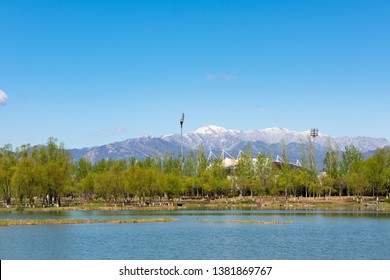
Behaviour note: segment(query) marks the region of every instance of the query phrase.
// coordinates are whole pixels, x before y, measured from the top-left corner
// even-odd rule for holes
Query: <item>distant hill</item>
[[[310,131],[299,132],[279,127],[247,131],[226,129],[221,127],[211,125],[200,128],[193,132],[183,135],[183,145],[185,154],[190,150],[197,150],[201,144],[207,154],[211,153],[218,156],[224,151],[236,158],[240,150],[245,151],[250,144],[254,156],[259,152],[269,156],[272,149],[274,157],[282,154],[282,140],[285,143],[290,162],[295,162],[302,159],[301,146],[303,145],[307,146]],[[180,134],[174,134],[157,137],[142,137],[109,144],[97,147],[70,150],[74,159],[85,158],[94,163],[102,159],[127,159],[134,157],[141,160],[148,156],[152,157],[157,154],[167,154],[179,155],[181,144],[181,139]],[[327,142],[331,139],[331,143],[337,143],[340,151],[342,152],[346,146],[353,145],[367,156],[373,153],[376,149],[390,146],[390,142],[383,138],[359,137],[347,137],[331,138],[328,135],[320,133],[314,142],[315,151],[318,167],[321,170],[324,156],[327,150]]]

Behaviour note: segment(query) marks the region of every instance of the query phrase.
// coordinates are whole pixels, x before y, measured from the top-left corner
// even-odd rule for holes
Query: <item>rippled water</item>
[[[176,221],[167,223],[127,224],[87,224],[65,225],[14,226],[0,228],[0,259],[119,259],[217,259],[278,259],[282,260],[303,259],[355,259],[390,259],[390,213],[367,212],[307,211],[233,211],[138,211],[76,211],[53,213],[12,212],[0,213],[0,219],[97,218],[119,218],[174,217]],[[250,223],[236,223],[237,220],[251,220],[278,221],[282,224],[269,225]]]

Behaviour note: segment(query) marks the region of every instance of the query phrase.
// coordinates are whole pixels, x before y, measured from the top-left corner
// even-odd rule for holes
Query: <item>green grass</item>
[[[256,204],[256,202],[251,200],[240,200],[236,202],[237,204],[246,205],[251,205]]]

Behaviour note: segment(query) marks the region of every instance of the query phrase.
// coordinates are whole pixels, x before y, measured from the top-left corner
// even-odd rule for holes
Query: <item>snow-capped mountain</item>
[[[221,150],[234,150],[234,147],[243,142],[251,143],[262,142],[269,145],[282,143],[282,141],[287,145],[294,143],[307,143],[310,135],[310,131],[299,132],[283,128],[276,127],[259,130],[251,130],[247,131],[235,130],[231,130],[216,126],[210,125],[196,130],[195,132],[183,135],[183,143],[185,147],[195,149],[197,145],[202,144],[206,150],[220,149]],[[318,137],[314,140],[316,145],[326,147],[329,140],[330,140],[332,144],[337,143],[340,150],[343,150],[345,146],[353,145],[363,153],[375,149],[390,145],[389,141],[383,138],[357,137],[348,137],[332,138],[328,135],[319,133]],[[171,135],[167,136],[162,136],[161,138],[167,141],[180,144],[180,135]]]
[[[283,128],[276,127],[259,130],[251,130],[247,131],[226,129],[225,128],[212,125],[200,128],[193,132],[189,133],[183,135],[183,145],[185,153],[191,150],[197,150],[201,144],[207,154],[210,150],[215,154],[220,154],[223,150],[235,157],[241,149],[245,151],[248,145],[250,145],[254,154],[260,152],[269,155],[271,150],[275,157],[282,154],[282,140],[286,146],[290,161],[293,162],[302,158],[301,151],[302,144],[307,145],[310,135],[310,131],[299,132]],[[82,157],[94,162],[104,158],[121,159],[128,159],[132,157],[139,159],[165,153],[178,155],[181,144],[181,138],[180,134],[174,134],[157,137],[144,137],[131,139],[98,147],[71,150],[74,159],[77,160]],[[320,133],[314,142],[315,150],[317,157],[317,161],[321,167],[324,155],[327,150],[327,143],[331,140],[332,144],[337,143],[339,150],[343,151],[346,146],[353,145],[363,153],[382,148],[386,146],[390,146],[390,142],[383,138],[357,137],[350,137],[330,138],[328,135]]]

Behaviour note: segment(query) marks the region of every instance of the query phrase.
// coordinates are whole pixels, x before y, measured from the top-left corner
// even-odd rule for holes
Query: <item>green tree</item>
[[[73,172],[77,182],[81,182],[79,181],[84,178],[93,171],[93,167],[92,163],[88,160],[83,158],[80,158],[75,164],[74,162],[73,170],[74,170]]]
[[[96,164],[93,165],[93,169],[92,171],[99,174],[100,173],[107,171],[109,171],[109,170],[114,163],[115,162],[111,159],[101,159],[103,160],[99,160]]]
[[[325,155],[324,162],[325,171],[329,177],[330,177],[336,180],[340,174],[340,164],[339,153],[337,143],[335,143],[335,147],[334,149],[330,138],[328,138],[327,142],[328,150]]]
[[[204,194],[204,187],[203,189],[204,183],[204,174],[206,171],[209,164],[207,158],[206,153],[205,155],[204,149],[202,145],[199,145],[199,146],[196,152],[196,166],[195,177],[196,175],[195,182],[196,194],[197,198],[201,193],[202,197]]]
[[[256,182],[255,184],[257,188],[257,194],[265,194],[269,186],[269,181],[273,166],[272,159],[268,158],[264,154],[258,153],[254,167],[255,169]]]
[[[344,175],[344,180],[348,190],[348,194],[352,193],[353,196],[363,196],[367,187],[369,184],[366,177],[363,172],[350,172]]]
[[[230,185],[230,183],[227,178],[226,170],[222,162],[222,159],[218,158],[214,160],[213,161],[210,167],[210,172],[211,178],[209,181],[210,193],[213,193],[214,196],[218,196],[221,194],[227,196],[229,191]]]
[[[288,197],[292,187],[293,187],[292,182],[292,178],[291,167],[289,162],[289,158],[287,152],[287,148],[283,139],[281,143],[282,149],[282,159],[279,177],[278,178],[278,184],[282,191],[283,190],[284,190],[284,194],[286,198]]]
[[[307,145],[301,143],[300,147],[302,159],[302,166],[306,173],[305,193],[305,197],[312,195],[314,199],[318,192],[318,188],[319,184],[316,159],[314,143],[310,136],[307,139]]]
[[[295,196],[303,196],[307,194],[308,187],[309,183],[309,179],[310,175],[307,169],[301,168],[296,168],[291,170],[292,174],[292,185],[295,187],[292,189],[294,197]]]
[[[95,189],[97,196],[102,198],[106,201],[109,201],[110,197],[110,184],[111,184],[110,180],[111,180],[109,171],[105,171],[103,172],[97,173],[95,177],[94,178],[94,183]]]
[[[320,192],[321,193],[323,194],[325,200],[327,193],[329,197],[330,196],[332,195],[332,191],[334,190],[334,186],[336,182],[336,179],[332,177],[327,173],[323,173],[319,176]]]
[[[44,169],[46,182],[45,183],[47,190],[47,194],[49,198],[49,203],[52,203],[52,200],[60,206],[62,193],[66,185],[70,182],[72,169],[71,156],[69,152],[64,149],[64,144],[57,145],[57,139],[53,138],[49,138],[48,142],[46,147],[42,147],[40,152],[41,158],[41,163]]]
[[[79,181],[78,185],[81,192],[82,193],[85,200],[91,200],[93,199],[96,192],[95,182],[96,178],[96,174],[91,172],[92,173],[89,173]]]
[[[163,190],[166,195],[167,196],[169,201],[174,200],[174,198],[178,197],[182,191],[182,181],[180,177],[176,174],[172,173],[165,174],[165,178],[163,186]]]
[[[309,138],[309,154],[310,152],[309,161],[309,182],[308,184],[313,196],[314,199],[316,194],[317,194],[318,190],[317,191],[319,181],[318,181],[317,162],[316,164],[315,148],[314,143],[310,137]]]
[[[11,205],[11,199],[12,195],[11,190],[11,182],[15,169],[17,162],[15,154],[12,149],[12,146],[8,144],[1,148],[0,149],[0,193],[7,205]]]
[[[240,153],[240,157],[237,164],[236,177],[237,175],[237,182],[238,188],[240,192],[240,196],[242,196],[246,195],[246,192],[249,191],[251,196],[253,195],[253,191],[255,187],[255,181],[256,175],[255,168],[252,157],[252,153],[250,145],[249,144],[245,153],[243,152]]]
[[[132,198],[133,198],[137,195],[139,195],[138,188],[139,184],[138,180],[141,167],[137,164],[135,160],[131,160],[130,166],[127,169],[124,173],[125,186],[125,190],[126,194],[125,195],[127,199]]]
[[[113,198],[115,204],[116,203],[117,203],[118,198],[120,198],[125,192],[125,184],[124,171],[127,168],[126,161],[116,161],[111,167],[107,175],[108,192],[110,196],[110,198]]]
[[[168,174],[172,173],[177,175],[181,175],[181,163],[180,159],[168,154],[165,154],[163,158],[162,168],[164,172],[164,173]]]
[[[355,175],[358,174],[362,172],[363,155],[355,146],[351,145],[346,147],[345,148],[345,152],[343,153],[342,160],[340,164],[341,183],[339,187],[339,195],[345,194],[349,195],[354,187],[353,184],[353,178],[357,179],[360,178]],[[345,185],[346,189],[343,188]],[[352,176],[351,174],[356,174]]]
[[[360,171],[361,165],[363,159],[363,155],[362,154],[354,145],[350,145],[350,146],[345,147],[345,151],[342,157],[343,159],[341,163],[341,171],[344,175],[345,174],[349,172],[356,172]]]
[[[386,149],[378,149],[374,155],[366,160],[364,164],[364,169],[367,180],[371,187],[371,192],[372,196],[377,196],[382,194],[386,194],[387,176],[387,169],[389,164],[387,163],[388,157]]]
[[[21,205],[24,198],[28,198],[30,206],[34,204],[34,198],[39,192],[40,181],[42,178],[36,163],[32,158],[27,157],[21,159],[16,166],[15,171],[12,177],[11,183],[11,187],[13,188],[15,194],[18,198]]]
[[[195,193],[196,183],[196,173],[197,165],[196,158],[193,152],[191,151],[192,150],[188,151],[187,156],[184,162],[184,174],[185,176],[184,180],[184,184],[186,191],[189,195],[193,195]]]

